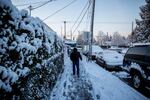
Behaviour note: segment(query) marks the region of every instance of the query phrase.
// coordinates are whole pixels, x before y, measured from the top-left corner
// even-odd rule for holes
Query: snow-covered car
[[[122,49],[118,47],[112,47],[108,49],[114,51],[115,51],[119,53],[123,52],[122,51]]]
[[[150,88],[150,42],[149,44],[143,43],[144,44],[140,43],[142,44],[137,44],[132,47],[129,48],[124,57],[123,64],[124,69],[126,69],[130,74],[132,78],[132,81],[134,88],[138,89],[142,89],[142,88],[146,87]]]
[[[83,45],[78,45],[76,46],[78,50],[79,51],[81,52],[83,47],[81,46]]]
[[[122,48],[121,54],[124,56],[129,48]]]
[[[97,55],[103,52],[103,50],[100,46],[96,45],[93,45],[92,48],[92,56],[91,54],[92,60],[96,60]]]
[[[104,50],[104,51],[98,54],[96,58],[96,63],[103,67],[107,69],[121,69],[121,67],[123,63],[123,56],[117,52],[115,51],[108,50]]]
[[[83,51],[83,54],[86,56],[88,56],[89,51],[88,53],[88,51]]]

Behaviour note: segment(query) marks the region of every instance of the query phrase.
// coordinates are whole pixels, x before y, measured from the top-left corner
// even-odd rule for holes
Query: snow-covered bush
[[[27,11],[25,10],[20,11],[12,5],[11,1],[9,0],[0,0],[0,54],[0,90],[4,93],[9,92],[13,92],[17,90],[20,91],[19,97],[23,94],[27,98],[46,98],[45,94],[44,89],[48,89],[50,90],[51,86],[51,81],[55,81],[62,69],[62,57],[62,44],[61,40],[57,37],[56,33],[49,28],[38,18],[36,18],[29,16]],[[0,94],[0,97],[5,96],[2,94]],[[39,92],[43,93],[39,95],[38,96]],[[31,90],[29,94],[29,89]],[[46,92],[47,96],[50,91],[47,94]],[[25,97],[20,97],[23,98]]]

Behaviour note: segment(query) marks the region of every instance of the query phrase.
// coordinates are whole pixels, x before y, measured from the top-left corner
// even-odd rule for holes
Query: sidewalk
[[[116,77],[114,76],[110,73],[106,71],[94,63],[92,62],[87,62],[85,57],[83,57],[83,61],[81,62],[80,63],[80,78],[77,78],[73,77],[72,72],[72,63],[69,58],[66,52],[65,51],[64,62],[65,62],[64,67],[64,71],[62,75],[58,80],[55,87],[54,88],[50,97],[50,100],[148,100],[148,99],[132,88],[124,83]]]
[[[70,59],[66,53],[65,54],[64,59],[65,65],[64,63],[64,68],[65,68],[63,73],[62,75],[56,84],[56,85],[53,90],[51,95],[50,100],[94,100],[93,95],[93,90],[92,85],[90,81],[87,77],[86,72],[85,74],[85,69],[82,68],[84,68],[81,63],[80,66],[80,77],[78,78],[73,76],[72,73],[72,61],[71,63]]]
[[[131,87],[126,84],[119,79],[117,78],[119,77],[114,76],[109,72],[105,70],[101,67],[95,63],[93,62],[88,62],[84,60],[83,62],[87,75],[88,73],[88,78],[92,83],[93,88],[95,96],[95,100],[97,100],[97,96],[99,95],[100,96],[100,100],[150,100],[135,90]]]

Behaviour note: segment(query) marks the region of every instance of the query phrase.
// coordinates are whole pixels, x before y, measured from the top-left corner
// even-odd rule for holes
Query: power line
[[[49,3],[49,2],[56,1],[54,0],[50,0],[48,1],[47,1],[40,5],[36,7],[31,6],[31,5],[28,7],[30,14],[31,17],[31,11],[39,8]]]
[[[101,24],[131,24],[131,22],[96,22],[94,23]]]
[[[89,2],[90,1],[92,0],[88,0],[88,1],[82,10],[80,14],[71,28],[71,31],[81,16],[86,7],[88,6]]]
[[[121,22],[109,21],[104,22],[103,20],[103,22],[99,21],[94,21],[95,24],[132,24],[132,22],[122,22],[124,21]],[[52,21],[49,23],[58,23],[58,24],[63,22]],[[74,25],[75,21],[68,21],[68,23],[73,23]],[[82,21],[82,23],[86,24],[88,21]],[[79,22],[78,20],[77,23]]]
[[[33,4],[37,4],[47,2],[50,0],[46,1],[43,1],[35,2],[23,4],[14,5],[17,6],[28,6]]]
[[[91,4],[89,4],[89,5],[81,19],[78,24],[76,28],[74,29],[73,33],[74,35],[74,33],[80,25],[87,12],[88,11]]]
[[[89,17],[90,13],[88,10],[88,12],[85,24],[85,29],[88,30],[89,21],[90,15]]]
[[[86,21],[85,29],[88,30],[89,20],[90,16],[91,18],[91,13],[89,9],[87,16]],[[91,2],[92,1],[88,2],[91,3]]]
[[[51,0],[47,1],[40,5],[34,8],[32,6],[31,10],[33,10],[41,7],[45,5],[50,2],[54,1],[56,0]]]
[[[41,21],[43,21],[51,17],[61,11],[66,8],[72,4],[76,1],[78,0],[74,0],[68,4],[60,9],[56,11],[50,15],[46,17],[46,18]]]
[[[17,6],[22,6],[31,5],[28,7],[23,9],[29,9],[30,14],[31,16],[31,11],[39,8],[49,3],[50,2],[55,1],[57,0],[50,0],[46,1],[43,1],[30,3],[26,4],[16,5]],[[40,2],[40,5],[35,7],[34,7],[30,4],[39,4]],[[41,4],[42,3],[44,4]]]

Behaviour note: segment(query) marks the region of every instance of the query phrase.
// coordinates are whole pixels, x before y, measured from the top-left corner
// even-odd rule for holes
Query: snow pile
[[[28,11],[24,10],[20,11],[15,7],[12,4],[10,0],[0,0],[0,52],[0,89],[9,92],[13,90],[13,83],[18,84],[22,83],[22,78],[24,78],[28,76],[33,74],[34,75],[38,74],[41,75],[49,75],[50,72],[46,73],[38,73],[39,70],[44,69],[47,71],[51,69],[51,70],[53,69],[49,67],[55,67],[55,68],[60,67],[59,64],[60,64],[59,59],[57,61],[53,62],[52,61],[62,54],[62,41],[57,37],[56,33],[43,23],[39,18],[35,18],[28,15]],[[33,81],[35,81],[31,79],[27,79]],[[54,66],[58,65],[57,67]],[[57,74],[57,72],[54,73]],[[47,84],[49,83],[44,83]]]
[[[130,77],[129,73],[128,73],[124,71],[119,71],[121,72],[112,72],[112,75],[114,75],[120,78],[130,78]]]

